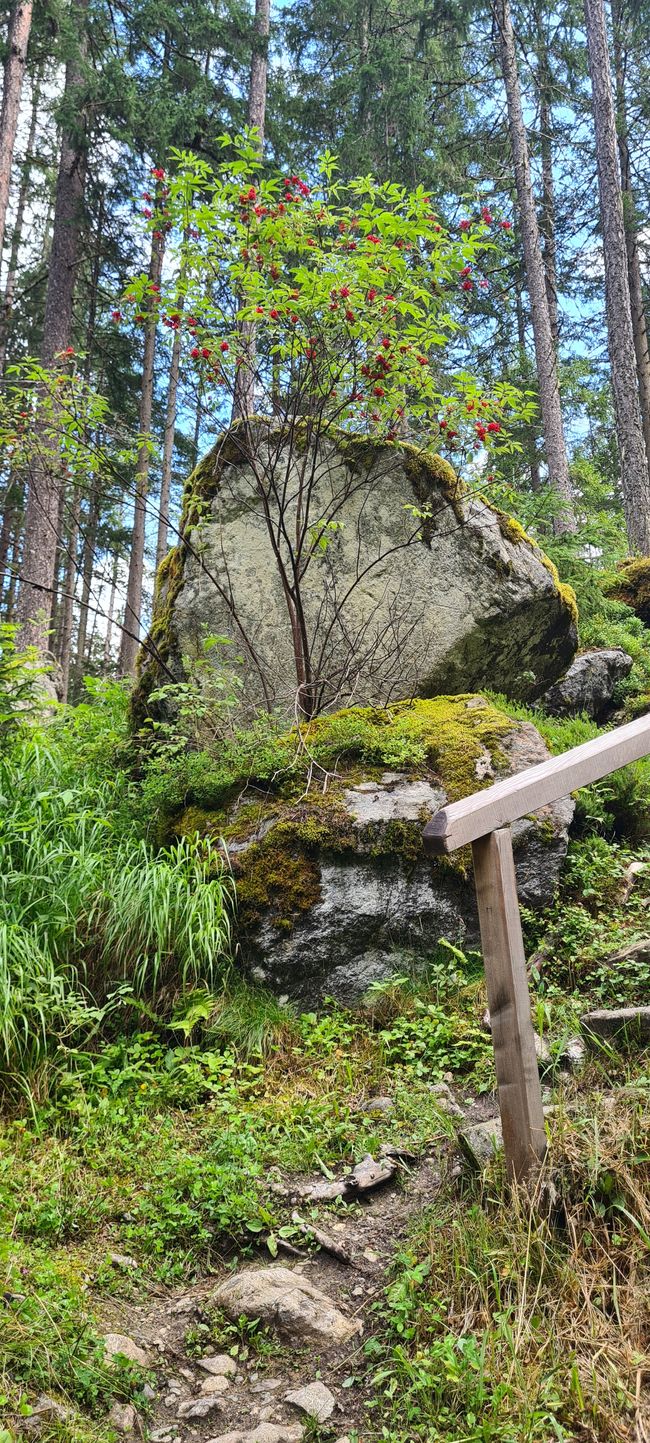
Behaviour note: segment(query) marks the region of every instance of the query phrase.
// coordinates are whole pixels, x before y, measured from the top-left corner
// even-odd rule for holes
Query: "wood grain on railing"
[[[472,848],[481,937],[494,1046],[496,1072],[506,1163],[510,1177],[519,1181],[535,1181],[545,1155],[545,1138],[541,1088],[536,1059],[531,1003],[528,988],[511,836],[508,824],[650,753],[650,714],[492,785],[439,811],[424,829],[424,846],[431,855],[447,854],[471,842]]]

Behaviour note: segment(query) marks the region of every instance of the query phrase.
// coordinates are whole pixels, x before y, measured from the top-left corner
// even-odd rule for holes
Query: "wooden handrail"
[[[517,1180],[534,1180],[542,1164],[546,1146],[540,1077],[538,1070],[511,834],[507,824],[607,775],[625,765],[650,754],[650,714],[492,785],[439,811],[424,829],[424,847],[430,855],[445,854],[471,843],[505,1155],[509,1176]]]
[[[650,715],[645,715],[629,723],[496,783],[440,810],[426,826],[424,832],[424,848],[432,855],[449,853],[523,816],[601,778],[625,765],[650,754]]]

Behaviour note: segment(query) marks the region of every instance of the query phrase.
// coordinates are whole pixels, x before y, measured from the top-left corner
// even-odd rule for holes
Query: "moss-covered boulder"
[[[621,563],[614,576],[608,579],[604,585],[605,594],[612,599],[621,602],[630,607],[644,624],[650,628],[650,558],[641,557],[629,559]]]
[[[426,859],[422,845],[422,826],[441,806],[548,756],[540,735],[530,723],[515,721],[479,695],[400,702],[386,709],[351,708],[314,722],[280,741],[275,775],[265,760],[266,779],[221,774],[216,784],[204,770],[202,783],[187,786],[187,803],[170,818],[170,832],[180,835],[201,832],[228,850],[238,889],[237,935],[241,957],[268,985],[309,1005],[327,994],[351,1003],[374,981],[404,967],[399,949],[426,956],[441,939],[476,944],[478,935],[470,857],[461,852],[448,859]],[[552,895],[565,851],[573,804],[569,798],[515,824],[513,834],[521,899],[529,905],[546,904]]]
[[[353,701],[383,705],[395,695],[432,695],[490,687],[520,700],[537,697],[568,668],[577,646],[575,597],[562,585],[552,564],[518,524],[466,489],[443,458],[402,443],[379,443],[333,431],[315,441],[306,421],[288,431],[257,420],[248,435],[239,424],[223,435],[186,484],[181,543],[170,553],[159,572],[150,637],[143,655],[135,712],[146,712],[147,693],[171,676],[181,679],[189,659],[199,654],[206,632],[229,640],[226,661],[242,675],[242,702],[250,711],[261,705],[293,717],[301,672],[309,671],[307,712]],[[215,664],[223,664],[223,649],[214,649]]]

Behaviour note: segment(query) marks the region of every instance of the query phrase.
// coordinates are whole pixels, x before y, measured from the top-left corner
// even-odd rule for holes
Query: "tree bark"
[[[557,356],[559,346],[559,329],[557,283],[557,257],[555,196],[553,168],[552,78],[546,36],[544,29],[544,15],[537,10],[537,83],[540,117],[540,148],[542,171],[542,187],[540,223],[547,301],[552,335]]]
[[[82,586],[79,607],[79,617],[76,644],[75,660],[72,677],[73,696],[77,697],[80,692],[84,676],[89,606],[93,576],[95,557],[95,551],[100,512],[100,485],[96,478],[90,496],[83,541],[82,558]]]
[[[638,241],[637,211],[632,179],[625,83],[625,55],[622,7],[618,0],[613,0],[612,9],[616,99],[616,121],[623,204],[623,216],[627,257],[633,335],[646,456],[650,473],[650,357]]]
[[[0,254],[3,250],[7,210],[10,190],[12,164],[30,31],[32,20],[33,0],[16,0],[9,26],[7,55],[4,68],[2,103],[0,110]]]
[[[30,185],[41,92],[41,83],[42,77],[39,72],[34,82],[31,106],[30,123],[25,152],[22,161],[15,219],[13,226],[4,295],[0,312],[0,377],[4,374],[5,364],[18,271],[18,266],[28,192]]]
[[[16,513],[11,542],[11,559],[9,567],[9,584],[5,600],[5,619],[11,622],[14,618],[14,613],[20,563],[23,534],[23,519],[20,509]]]
[[[60,622],[57,640],[57,654],[61,669],[59,689],[61,701],[65,703],[68,699],[75,590],[78,566],[78,554],[80,513],[81,499],[79,487],[74,485],[67,541],[66,562],[64,573],[63,591],[60,607]]]
[[[162,469],[156,554],[156,570],[165,557],[168,547],[169,511],[172,477],[174,444],[177,412],[177,402],[181,353],[181,332],[180,327],[174,332],[169,378],[163,448]],[[181,267],[178,292],[178,308],[182,308],[184,296],[184,275]]]
[[[621,472],[621,485],[629,546],[632,552],[650,556],[650,486],[642,422],[633,331],[623,210],[604,0],[585,0],[585,15],[597,162],[603,247],[608,344]]]
[[[248,122],[250,128],[256,129],[260,156],[264,149],[268,71],[268,55],[270,31],[270,0],[255,0],[255,12],[249,93]],[[252,322],[245,321],[241,326],[242,362],[236,372],[231,420],[245,418],[253,413],[255,401],[256,330]]]
[[[111,665],[111,649],[118,575],[119,560],[117,550],[113,556],[110,591],[107,611],[103,658],[103,673],[107,675]]]
[[[65,89],[66,113],[75,116],[75,126],[63,132],[57,180],[52,243],[49,267],[41,356],[42,365],[50,367],[69,345],[73,327],[73,303],[77,269],[80,258],[87,156],[87,116],[84,72],[86,15],[88,0],[74,0],[75,17],[80,38],[78,47],[66,67]],[[20,645],[34,645],[41,656],[47,652],[49,621],[53,592],[58,516],[63,479],[61,471],[52,465],[35,463],[28,482],[22,579],[18,603]]]
[[[549,313],[544,266],[531,180],[529,149],[524,121],[509,0],[494,0],[494,14],[499,36],[502,70],[506,93],[509,126],[532,322],[544,441],[550,481],[562,503],[555,525],[556,532],[573,532],[575,523],[561,408],[556,355]]]
[[[122,676],[133,675],[139,642],[143,586],[146,514],[146,506],[150,469],[150,456],[149,447],[145,439],[140,449],[135,480],[134,515],[124,620],[121,642],[119,668]],[[157,326],[157,306],[155,297],[150,305],[145,328],[142,386],[139,420],[139,433],[148,439],[151,429],[153,409],[155,346]],[[162,267],[164,245],[160,236],[152,235],[149,279],[151,286],[159,286]]]

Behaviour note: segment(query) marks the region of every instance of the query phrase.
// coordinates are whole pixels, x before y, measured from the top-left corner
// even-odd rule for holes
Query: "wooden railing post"
[[[510,829],[502,828],[474,840],[472,845],[481,937],[491,1023],[506,1162],[509,1175],[516,1180],[533,1179],[544,1157],[546,1145],[541,1089],[535,1044]]]

